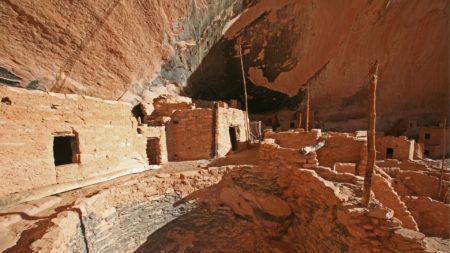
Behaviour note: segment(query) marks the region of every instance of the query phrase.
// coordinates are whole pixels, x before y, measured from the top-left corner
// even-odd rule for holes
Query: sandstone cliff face
[[[423,119],[425,123],[435,122],[448,114],[449,85],[449,0],[391,0],[379,1],[359,0],[331,1],[309,0],[225,0],[221,1],[203,0],[149,1],[57,1],[5,0],[0,3],[0,32],[5,35],[0,38],[0,83],[30,88],[82,94],[111,99],[119,99],[132,102],[142,98],[148,101],[161,92],[177,93],[181,90],[192,97],[213,99],[230,98],[242,98],[241,76],[236,43],[242,40],[246,75],[249,79],[250,111],[272,111],[287,107],[294,108],[303,101],[301,88],[308,82],[312,88],[312,106],[320,127],[334,129],[351,124],[351,128],[365,127],[366,84],[369,66],[377,59],[380,63],[380,77],[378,95],[379,130],[389,130],[399,119]]]
[[[0,25],[1,36],[0,41],[0,83],[9,85],[60,92],[83,94],[103,98],[133,101],[135,95],[142,97],[154,97],[153,93],[170,92],[178,92],[191,68],[195,68],[197,64],[221,31],[221,26],[241,9],[242,1],[179,0],[173,1],[124,1],[120,0],[98,1],[61,1],[51,0],[39,1],[25,0],[15,1],[7,0],[0,2],[0,11],[2,18]]]
[[[380,61],[380,75],[378,91],[378,110],[380,130],[388,130],[398,119],[424,119],[426,123],[438,120],[448,114],[449,50],[448,38],[449,34],[448,17],[449,0],[416,1],[391,0],[381,1],[350,0],[346,1],[292,1],[288,0],[276,1],[265,0],[259,1],[243,12],[227,31],[220,47],[235,53],[234,42],[241,40],[244,48],[244,62],[249,79],[255,87],[250,87],[250,111],[265,107],[268,111],[275,106],[295,107],[302,99],[301,87],[310,82],[312,93],[312,106],[320,126],[326,129],[333,129],[340,124],[339,120],[353,120],[353,128],[365,127],[368,70],[375,60]],[[238,60],[232,59],[230,65],[237,66],[234,74],[230,75],[228,68],[220,75],[221,71],[209,71],[210,77],[194,94],[200,94],[208,84],[217,83],[212,75],[216,76],[216,80],[225,79],[240,83],[239,79],[233,78],[240,70]],[[278,101],[263,100],[267,89],[289,95],[269,94]],[[205,64],[206,67],[213,68],[212,64]],[[243,93],[237,88],[236,93]]]

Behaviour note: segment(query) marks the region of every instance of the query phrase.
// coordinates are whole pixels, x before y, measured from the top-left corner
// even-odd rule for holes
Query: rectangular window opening
[[[394,151],[394,149],[392,148],[387,148],[386,151],[386,158],[389,159],[393,159]]]
[[[159,164],[159,159],[161,152],[159,144],[160,140],[159,138],[148,138],[147,141],[147,145],[146,150],[147,156],[149,163],[149,165],[154,165]]]
[[[295,122],[291,121],[293,122],[290,122],[290,127],[291,129],[295,128]]]
[[[424,139],[429,140],[430,138],[430,134],[429,133],[425,133],[424,135]]]
[[[53,146],[54,162],[55,166],[64,165],[66,164],[77,163],[79,162],[78,155],[78,149],[77,138],[74,136],[55,136],[53,142]]]
[[[233,152],[234,150],[235,152],[238,148],[237,133],[237,127],[229,127],[229,132],[230,140]]]

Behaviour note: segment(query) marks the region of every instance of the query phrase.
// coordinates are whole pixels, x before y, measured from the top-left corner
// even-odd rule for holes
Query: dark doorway
[[[428,157],[430,155],[430,151],[429,150],[425,150],[424,152],[424,156]]]
[[[78,162],[77,161],[77,141],[75,136],[55,136],[54,139],[53,146],[54,160],[55,166],[69,164]]]
[[[232,150],[235,151],[237,150],[237,128],[235,127],[229,127],[230,143],[231,141]]]
[[[290,128],[293,129],[295,128],[295,122],[290,122]]]
[[[147,144],[146,151],[149,163],[151,165],[159,164],[160,149],[159,144],[159,139],[157,138],[148,138],[147,140]]]
[[[394,151],[394,149],[392,148],[387,148],[386,151],[386,158],[389,159],[393,159]]]
[[[144,114],[141,107],[141,104],[138,104],[132,108],[132,113],[133,115],[137,120],[139,124],[143,123],[144,119]]]

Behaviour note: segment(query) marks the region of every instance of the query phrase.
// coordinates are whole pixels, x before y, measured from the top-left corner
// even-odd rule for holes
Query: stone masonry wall
[[[245,221],[242,226],[249,222],[256,226],[258,238],[254,239],[254,243],[277,249],[282,252],[425,252],[424,235],[416,231],[400,227],[400,221],[394,218],[392,210],[382,207],[375,203],[369,208],[363,208],[359,206],[361,185],[351,184],[348,179],[343,182],[326,180],[313,170],[288,168],[281,166],[262,166],[260,167],[246,167],[234,170],[227,174],[218,186],[217,201],[211,200],[210,206],[212,210],[223,205],[229,207],[236,216],[241,218]],[[346,177],[356,177],[348,174],[344,175],[335,174],[335,178]],[[193,241],[199,238],[194,232]],[[180,231],[175,233],[183,234],[187,232]]]
[[[378,137],[376,140],[377,160],[383,160],[387,158],[387,149],[389,148],[393,149],[393,154],[392,159],[405,160],[412,160],[414,155],[414,148],[415,140],[408,140],[406,136],[397,137],[391,136],[384,136],[382,137]]]
[[[447,140],[449,139],[449,127],[444,128],[440,127],[427,127],[425,128],[419,128],[419,142],[424,144],[424,151],[428,151],[428,157],[436,159],[441,159],[442,157],[444,147],[443,140]],[[447,158],[450,154],[450,150],[448,146],[448,141],[445,148]],[[429,138],[427,139],[425,138],[425,134],[428,134]]]
[[[402,222],[402,227],[418,231],[418,228],[416,222],[405,204],[400,198],[391,185],[389,181],[378,174],[373,174],[372,188],[376,199],[381,202],[383,206],[392,209],[394,212],[394,217],[398,219]]]
[[[164,116],[170,117],[174,111],[179,110],[183,110],[192,109],[196,106],[192,103],[192,99],[187,97],[168,95],[163,95],[159,97],[158,97],[153,100],[153,105],[154,109],[152,113],[151,114],[151,118],[154,118]]]
[[[259,158],[268,164],[278,166],[292,166],[300,168],[310,168],[314,167],[318,165],[317,155],[313,152],[307,155],[303,155],[300,149],[286,148],[280,147],[279,145],[275,144],[275,140],[271,139],[266,139],[259,145]]]
[[[218,115],[217,123],[217,137],[218,135],[217,144],[217,155],[220,157],[224,156],[230,151],[232,147],[231,142],[229,131],[229,127],[236,127],[237,136],[237,141],[241,143],[246,142],[245,116],[244,112],[240,110],[231,108],[225,108],[219,107],[217,115]]]
[[[450,238],[450,205],[432,199],[428,197],[420,197],[411,196],[407,197],[403,197],[402,200],[405,202],[414,218],[417,222],[421,232],[428,236],[439,237],[446,238],[446,239]]]
[[[158,146],[156,151],[157,153],[156,162],[157,164],[161,164],[167,162],[168,160],[167,146],[166,135],[165,127],[161,126],[154,126],[140,125],[138,131],[146,138],[156,138],[158,143]]]
[[[362,152],[365,147],[366,140],[362,138],[358,138],[352,135],[345,133],[328,133],[323,135],[320,139],[322,139],[326,142],[324,147],[317,151],[318,160],[320,165],[329,167],[333,167],[336,162],[345,162],[358,163],[364,160]]]
[[[195,109],[191,110],[181,110],[173,112],[171,122],[166,127],[169,161],[205,159],[209,158],[213,156],[214,135],[213,110],[209,109]]]
[[[309,132],[304,132],[304,130],[298,130],[293,131],[277,132],[270,131],[264,131],[264,138],[275,139],[275,142],[282,147],[289,148],[295,148],[299,149],[305,146],[316,144],[318,139],[321,135],[321,130],[314,129]]]
[[[0,96],[4,102],[0,103],[0,196],[56,184],[81,180],[123,169],[127,166],[141,166],[146,163],[145,150],[146,139],[136,134],[137,123],[131,113],[131,106],[126,103],[104,100],[78,95],[69,95],[50,93],[0,86]],[[53,152],[53,138],[60,134],[71,134],[78,137],[79,163],[59,166],[55,166]]]

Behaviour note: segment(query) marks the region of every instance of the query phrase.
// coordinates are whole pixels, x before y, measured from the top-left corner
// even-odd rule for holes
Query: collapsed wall
[[[136,179],[102,191],[79,201],[72,207],[59,213],[42,236],[29,245],[19,245],[15,249],[26,246],[37,252],[104,252],[108,251],[167,252],[265,252],[279,251],[284,252],[425,252],[427,246],[422,233],[401,227],[401,221],[393,217],[393,211],[374,202],[369,208],[359,207],[361,183],[355,176],[334,172],[325,168],[313,170],[263,166],[243,166],[226,169],[222,168],[159,175]]]
[[[181,250],[187,252],[425,252],[424,234],[400,227],[401,222],[393,217],[393,211],[374,203],[370,208],[363,208],[359,206],[360,185],[354,183],[357,177],[324,170],[323,174],[312,170],[268,166],[244,167],[232,169],[224,177],[221,182],[204,196],[207,205],[201,210],[196,210],[171,222],[150,236],[148,241],[139,248],[138,252],[167,252]]]
[[[159,173],[155,175],[144,175],[103,190],[85,198],[78,200],[68,207],[62,208],[55,218],[46,220],[48,226],[41,237],[28,242],[11,247],[10,250],[17,251],[30,250],[34,252],[132,252],[147,240],[148,236],[172,220],[195,209],[199,204],[194,201],[182,199],[195,192],[218,182],[227,168],[216,168],[182,172],[169,174],[165,173]]]

